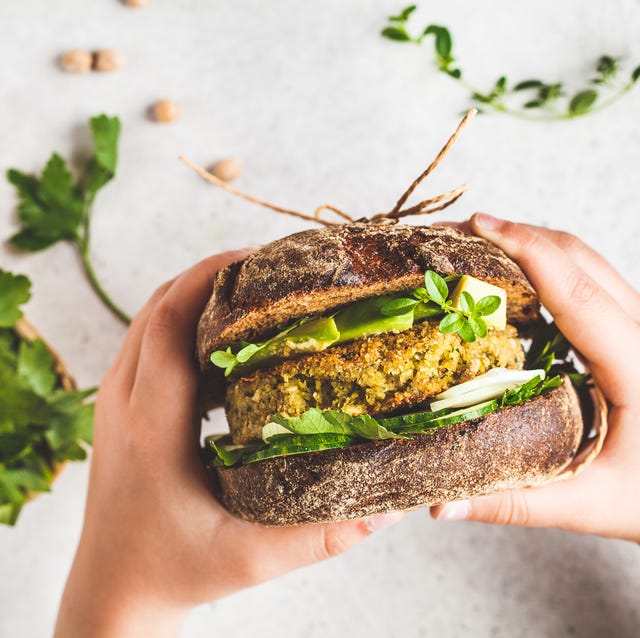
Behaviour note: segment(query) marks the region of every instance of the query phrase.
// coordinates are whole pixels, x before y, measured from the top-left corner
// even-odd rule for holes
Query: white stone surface
[[[301,222],[258,209],[202,183],[176,160],[180,152],[205,165],[231,154],[245,166],[238,186],[279,204],[309,210],[326,200],[359,216],[387,209],[440,148],[467,104],[465,92],[432,68],[430,51],[388,43],[377,36],[386,16],[402,7],[402,2],[362,0],[307,2],[291,0],[156,0],[146,9],[130,10],[115,0],[1,0],[0,13],[0,167],[38,171],[53,148],[68,156],[89,145],[84,120],[100,111],[120,115],[123,122],[119,175],[96,200],[93,255],[106,288],[130,313],[137,310],[155,286],[202,257],[224,249],[263,242],[305,227]],[[640,550],[631,544],[547,530],[499,529],[481,525],[433,523],[425,512],[416,512],[396,528],[378,534],[347,555],[194,611],[183,633],[186,638],[216,635],[276,637],[375,636],[634,637],[640,635]],[[467,181],[473,188],[445,217],[461,220],[476,209],[578,232],[638,286],[640,282],[637,176],[640,165],[640,88],[603,113],[571,122],[541,125],[495,115],[477,118],[422,193],[434,194]],[[488,86],[501,71],[516,79],[529,77],[580,79],[600,53],[622,54],[640,63],[640,5],[637,0],[539,2],[435,0],[423,4],[422,18],[451,26],[460,63],[469,76]],[[52,493],[27,506],[16,529],[0,528],[0,636],[48,636],[79,533],[89,464],[77,464],[64,471]],[[63,244],[35,256],[20,256],[1,246],[0,265],[31,276],[35,296],[27,308],[30,317],[59,350],[84,387],[100,382],[125,332],[98,302],[83,279],[73,249]],[[74,47],[116,48],[126,56],[126,67],[114,74],[65,75],[54,64],[59,52]],[[182,102],[182,118],[170,125],[153,124],[145,116],[147,106],[165,96]],[[13,191],[0,180],[0,238],[15,230]]]

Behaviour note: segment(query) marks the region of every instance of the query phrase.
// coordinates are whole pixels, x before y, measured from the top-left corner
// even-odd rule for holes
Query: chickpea
[[[130,7],[139,8],[143,7],[149,4],[151,0],[123,0],[124,4]]]
[[[174,121],[180,115],[181,109],[180,105],[175,101],[168,99],[163,99],[155,104],[152,109],[153,117],[156,121],[166,123]]]
[[[92,65],[92,54],[85,50],[77,49],[75,50],[71,50],[62,54],[60,60],[62,68],[68,73],[81,74],[90,70]]]
[[[102,72],[108,72],[117,70],[124,64],[124,58],[118,51],[111,49],[97,50],[93,56],[93,69]]]
[[[238,161],[233,157],[229,157],[218,161],[210,168],[210,173],[216,177],[226,182],[231,181],[239,177],[242,173],[242,167]]]

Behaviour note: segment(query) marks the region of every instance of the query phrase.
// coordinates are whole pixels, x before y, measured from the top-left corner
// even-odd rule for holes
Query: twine
[[[374,215],[370,218],[362,218],[357,221],[366,221],[374,223],[396,223],[400,218],[415,215],[431,214],[445,209],[457,201],[468,188],[467,183],[438,196],[424,200],[413,206],[403,209],[402,207],[421,182],[433,172],[454,145],[462,131],[473,116],[477,113],[477,109],[469,109],[453,133],[434,160],[414,181],[398,200],[395,206],[391,211]],[[278,206],[245,193],[236,188],[181,155],[179,159],[206,181],[234,195],[273,211],[327,226],[337,226],[343,223],[324,218],[323,214],[328,211],[343,219],[347,223],[353,223],[357,220],[347,213],[330,204],[324,204],[317,207],[312,215]]]

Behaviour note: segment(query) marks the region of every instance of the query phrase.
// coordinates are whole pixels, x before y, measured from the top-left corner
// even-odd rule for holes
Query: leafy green
[[[0,308],[12,310],[3,314],[8,325],[0,330],[0,523],[14,525],[30,492],[48,491],[56,465],[67,460],[79,460],[87,457],[84,445],[91,443],[93,424],[93,404],[86,402],[95,390],[76,391],[64,389],[55,368],[55,360],[45,343],[40,340],[30,341],[22,339],[14,329],[15,323],[22,314],[18,305],[28,299],[30,283],[26,277],[10,275],[0,270],[0,282],[7,282],[6,286],[0,287]],[[16,296],[16,288],[21,294]]]
[[[530,345],[526,355],[524,367],[531,370],[542,369],[549,375],[566,374],[576,388],[584,386],[590,379],[590,375],[578,371],[572,357],[571,345],[566,338],[560,331],[555,323],[551,322],[538,329]]]
[[[442,409],[436,412],[421,412],[400,416],[377,419],[369,415],[354,416],[338,410],[322,411],[313,407],[297,417],[272,416],[271,421],[289,431],[271,435],[265,443],[255,443],[245,446],[227,444],[218,436],[208,437],[205,444],[212,451],[207,457],[208,464],[215,467],[230,467],[241,464],[246,464],[273,457],[313,452],[328,449],[340,448],[369,441],[409,438],[413,435],[425,434],[436,428],[467,420],[473,420],[502,407],[516,405],[532,399],[562,383],[561,376],[549,377],[543,380],[539,376],[515,388],[506,390],[499,399],[461,409],[457,408]]]
[[[117,163],[117,149],[120,127],[119,118],[100,115],[89,120],[94,146],[93,154],[86,163],[84,176],[75,181],[66,161],[57,153],[52,154],[39,177],[27,174],[13,167],[7,171],[7,179],[15,187],[18,198],[18,218],[21,229],[9,239],[14,247],[25,252],[37,252],[61,241],[69,241],[75,244],[80,253],[87,278],[102,301],[116,316],[126,323],[130,322],[129,317],[112,301],[96,277],[90,257],[89,247],[92,207],[96,194],[114,177]]]
[[[610,105],[631,89],[640,77],[640,67],[635,68],[626,82],[616,82],[620,69],[620,58],[609,55],[601,55],[595,63],[595,76],[587,82],[607,89],[609,95],[598,102],[598,92],[590,88],[580,90],[567,100],[560,100],[566,93],[562,82],[547,82],[537,79],[529,79],[514,83],[510,87],[506,76],[500,75],[489,91],[481,91],[465,80],[461,68],[454,67],[453,40],[450,30],[442,25],[429,24],[422,29],[417,36],[411,35],[410,22],[417,5],[410,5],[397,15],[389,17],[389,25],[380,32],[383,37],[396,42],[421,45],[427,37],[434,36],[434,60],[438,70],[456,80],[471,93],[472,100],[483,107],[477,110],[481,113],[488,109],[526,119],[546,121],[568,119],[585,115]],[[535,91],[523,103],[514,105],[514,101],[521,93]]]
[[[538,376],[523,384],[515,388],[506,390],[501,398],[499,403],[501,407],[508,405],[516,405],[529,400],[541,394],[547,390],[558,387],[562,384],[562,377],[558,375],[551,377],[547,377],[543,380]]]
[[[29,300],[31,295],[30,290],[31,283],[25,275],[15,275],[7,271],[0,269],[0,327],[12,327],[23,314],[19,307]]]

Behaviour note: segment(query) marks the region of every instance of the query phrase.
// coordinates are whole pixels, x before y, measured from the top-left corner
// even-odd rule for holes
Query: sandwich
[[[300,232],[273,242],[217,272],[211,297],[198,324],[197,345],[203,405],[209,408],[224,405],[230,432],[205,438],[202,455],[221,503],[238,518],[269,525],[291,525],[333,521],[432,505],[507,489],[538,485],[553,479],[572,463],[586,434],[575,384],[584,379],[571,367],[568,343],[541,317],[538,296],[519,267],[499,249],[483,239],[447,227],[410,225],[366,220]]]

